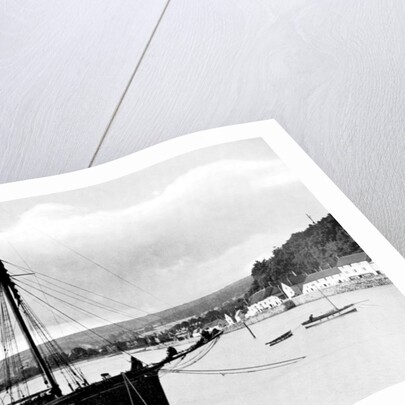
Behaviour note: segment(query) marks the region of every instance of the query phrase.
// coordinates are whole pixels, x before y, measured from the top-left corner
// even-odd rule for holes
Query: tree
[[[257,261],[253,264],[251,273],[254,280],[245,298],[248,298],[256,292],[270,285],[274,286],[287,280],[290,275],[307,274],[315,272],[322,268],[332,267],[336,265],[337,259],[340,256],[346,255],[361,251],[360,247],[332,216],[329,214],[314,224],[310,224],[304,231],[292,234],[290,238],[280,247],[275,248],[269,258],[261,261]]]

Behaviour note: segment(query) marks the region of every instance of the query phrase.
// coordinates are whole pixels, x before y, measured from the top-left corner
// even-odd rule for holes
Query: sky
[[[254,262],[271,256],[272,250],[286,241],[292,233],[306,229],[309,223],[308,214],[316,221],[328,213],[261,139],[250,139],[205,148],[160,163],[114,181],[82,189],[10,202],[0,204],[0,258],[10,262],[128,304],[141,310],[125,309],[133,317],[151,313],[201,297],[249,275]],[[84,312],[78,311],[57,299],[43,295],[41,289],[60,297],[49,289],[55,287],[43,282],[38,286],[39,279],[34,276],[25,276],[15,279],[34,294],[91,327],[107,323]],[[29,304],[58,335],[73,332],[68,321],[58,321],[41,303],[22,291]],[[109,322],[124,320],[129,318],[104,311],[64,297],[63,299],[94,312]],[[100,297],[83,294],[109,306],[113,303]],[[13,274],[25,272],[6,264]],[[123,306],[113,304],[114,308],[124,310]]]

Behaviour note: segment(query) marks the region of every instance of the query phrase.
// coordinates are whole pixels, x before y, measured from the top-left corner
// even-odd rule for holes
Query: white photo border
[[[257,138],[262,138],[300,180],[381,268],[405,296],[405,260],[387,240],[299,146],[274,119],[207,130],[175,138],[122,158],[91,168],[60,175],[5,184],[0,184],[0,203],[4,202],[79,189],[114,180],[178,156],[207,147],[242,140]],[[384,400],[394,405],[402,403],[405,392],[405,382],[380,391],[357,403],[363,405],[379,404]]]

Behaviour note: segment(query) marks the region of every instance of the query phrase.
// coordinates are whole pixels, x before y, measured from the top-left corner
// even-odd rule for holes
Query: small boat
[[[272,346],[276,344],[280,343],[285,340],[293,336],[293,334],[291,330],[289,330],[289,331],[274,339],[270,341],[265,343],[267,345]]]
[[[301,323],[306,329],[313,327],[323,322],[334,319],[341,316],[351,313],[356,312],[358,308],[355,308],[353,303],[346,305],[343,307],[339,308],[319,289],[318,289],[325,299],[327,299],[334,309],[327,312],[318,316],[313,316],[312,313],[309,317],[309,319]]]
[[[341,316],[354,312],[358,311],[357,310],[354,306],[354,304],[350,304],[341,308],[337,308],[330,311],[321,315],[315,317],[311,315],[309,319],[301,324],[306,327],[304,328],[309,328],[317,325],[325,321],[327,321],[335,318]]]

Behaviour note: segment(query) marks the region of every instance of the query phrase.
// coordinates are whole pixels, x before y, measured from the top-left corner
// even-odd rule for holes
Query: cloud
[[[154,294],[173,298],[174,294],[166,294],[167,282],[178,283],[173,288],[179,287],[185,277],[206,283],[219,275],[215,260],[225,257],[230,264],[223,269],[228,275],[224,279],[230,279],[229,273],[238,265],[238,246],[247,246],[257,235],[267,235],[270,254],[274,241],[287,236],[291,229],[296,231],[296,223],[305,223],[304,211],[316,203],[313,198],[279,161],[253,161],[223,160],[192,169],[176,179],[161,192],[146,201],[123,209],[91,211],[67,204],[39,204],[24,212],[14,225],[0,233],[23,253],[28,261],[49,273],[109,293],[122,295],[135,301],[145,299],[145,293],[132,289],[130,293],[125,293],[121,282],[68,250],[56,240],[105,266],[121,276],[131,280]],[[154,309],[161,309],[165,304],[155,299]],[[176,303],[182,302],[180,296]]]
[[[194,259],[199,260],[223,250],[248,237],[250,233],[261,232],[263,221],[259,214],[266,215],[266,205],[278,197],[271,195],[271,189],[296,181],[280,164],[272,162],[257,163],[233,161],[225,161],[204,166],[190,171],[173,182],[161,193],[150,200],[122,210],[110,211],[87,212],[68,205],[56,204],[42,204],[34,207],[23,214],[16,225],[4,232],[5,236],[11,240],[22,242],[39,252],[48,249],[48,244],[39,243],[27,229],[40,230],[60,241],[82,252],[89,252],[97,258],[99,252],[103,258],[107,256],[109,249],[111,254],[131,252],[143,257],[138,259],[143,266],[154,267],[173,265],[177,260]]]

